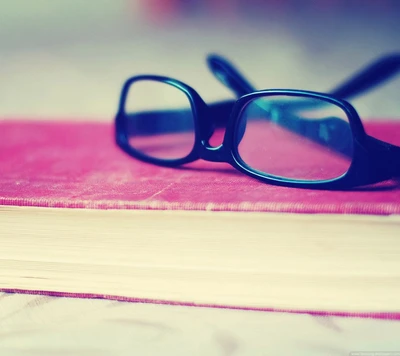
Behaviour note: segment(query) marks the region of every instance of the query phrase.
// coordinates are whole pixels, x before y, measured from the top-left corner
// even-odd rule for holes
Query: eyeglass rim
[[[189,163],[199,159],[198,151],[201,138],[200,133],[202,129],[202,124],[199,119],[199,113],[206,108],[206,104],[197,92],[197,91],[185,83],[174,78],[158,75],[151,75],[145,74],[132,77],[126,80],[124,84],[121,92],[118,110],[116,117],[117,145],[130,155],[136,158],[146,162],[169,167],[174,167]],[[173,86],[184,93],[188,99],[191,107],[194,124],[195,125],[194,132],[195,136],[193,146],[190,152],[185,156],[180,158],[168,159],[158,158],[149,156],[131,146],[128,141],[125,128],[123,128],[126,114],[125,107],[130,87],[135,83],[140,81],[150,81],[162,83]]]
[[[263,89],[244,95],[237,100],[232,110],[233,126],[227,128],[224,144],[231,149],[231,154],[234,160],[233,165],[238,169],[244,173],[258,179],[262,180],[267,179],[270,183],[299,186],[300,185],[316,185],[327,186],[341,182],[348,179],[352,180],[353,174],[359,171],[359,165],[355,158],[358,154],[360,147],[364,142],[366,135],[362,122],[357,112],[351,104],[344,100],[335,97],[329,94],[305,90],[293,89]],[[328,102],[340,108],[347,116],[353,138],[353,149],[354,155],[347,171],[339,177],[323,180],[310,180],[287,178],[277,176],[257,171],[244,162],[239,153],[238,149],[238,145],[234,144],[237,128],[240,122],[241,115],[243,111],[249,103],[258,98],[270,96],[284,96],[310,98]]]
[[[357,181],[359,173],[366,167],[356,158],[366,153],[361,151],[365,148],[364,142],[367,137],[359,115],[352,105],[343,99],[337,98],[330,94],[306,90],[292,89],[263,89],[244,95],[235,101],[229,118],[227,122],[226,129],[222,145],[224,149],[222,153],[222,159],[217,162],[227,162],[243,173],[266,183],[291,187],[325,189],[344,188],[353,185],[353,181]],[[353,138],[354,148],[354,156],[347,172],[339,177],[327,180],[314,181],[290,179],[263,174],[244,165],[240,159],[234,140],[236,126],[240,117],[240,113],[249,101],[260,96],[284,95],[310,97],[327,101],[338,106],[345,111],[348,117]],[[133,76],[125,81],[122,89],[117,113],[115,121],[116,125],[116,141],[118,146],[129,155],[142,161],[167,167],[175,167],[201,159],[206,159],[201,153],[205,148],[201,133],[207,123],[207,117],[203,113],[207,112],[207,105],[200,96],[197,91],[182,81],[169,77],[157,75],[145,75]],[[162,159],[145,155],[129,145],[123,126],[126,99],[131,85],[139,80],[149,80],[169,84],[184,92],[187,96],[191,105],[195,127],[195,139],[191,152],[184,157],[177,159]]]

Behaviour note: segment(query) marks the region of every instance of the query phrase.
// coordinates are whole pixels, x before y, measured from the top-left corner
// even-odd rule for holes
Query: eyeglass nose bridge
[[[226,162],[226,163],[230,162],[230,156],[225,147],[223,143],[218,146],[214,147],[209,145],[208,142],[202,141],[201,144],[201,148],[199,152],[200,158],[206,161],[213,162]]]

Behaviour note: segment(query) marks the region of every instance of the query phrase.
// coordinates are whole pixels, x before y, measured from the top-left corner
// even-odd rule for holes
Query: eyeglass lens
[[[347,113],[340,107],[330,102],[314,97],[305,97],[282,95],[270,95],[263,97],[258,97],[249,102],[242,111],[236,127],[236,141],[238,145],[238,154],[240,158],[248,168],[267,175],[287,179],[311,181],[319,181],[335,179],[346,173],[351,165],[353,154],[353,138]]]
[[[145,155],[153,158],[162,159],[180,159],[185,157],[192,151],[195,141],[195,130],[194,119],[190,101],[185,92],[167,83],[149,80],[140,80],[135,82],[130,86],[125,103],[126,123],[126,132],[128,136],[128,141],[131,147]]]

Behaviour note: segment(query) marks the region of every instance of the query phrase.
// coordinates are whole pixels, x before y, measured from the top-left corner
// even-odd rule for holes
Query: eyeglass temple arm
[[[156,110],[144,111],[130,114],[121,112],[119,115],[125,118],[125,129],[128,135],[140,135],[138,136],[154,135],[158,133],[169,133],[188,132],[193,130],[192,109],[188,108],[181,109],[180,108],[168,110]],[[206,123],[202,122],[200,127],[208,131],[203,134],[209,138],[217,127],[225,128],[233,107],[235,100],[227,100],[208,104],[208,110],[209,116]]]
[[[362,69],[336,88],[330,92],[334,96],[348,100],[357,96],[368,90],[369,90],[381,84],[396,75],[400,70],[400,53],[393,53],[379,58]]]
[[[226,59],[219,55],[215,54],[210,54],[207,58],[207,62],[209,67],[212,72],[221,83],[231,90],[239,97],[250,93],[256,91],[256,88],[241,74],[237,68]]]
[[[393,53],[382,57],[367,65],[336,88],[330,91],[330,94],[339,98],[347,100],[353,98],[393,77],[400,71],[400,53]],[[222,83],[233,91],[238,96],[242,96],[257,90],[250,83],[228,60],[217,54],[212,54],[207,57],[208,66],[213,73]]]
[[[400,147],[380,140],[369,135],[366,135],[365,146],[368,152],[369,171],[366,175],[374,180],[366,183],[371,183],[394,178],[396,179],[400,179]]]

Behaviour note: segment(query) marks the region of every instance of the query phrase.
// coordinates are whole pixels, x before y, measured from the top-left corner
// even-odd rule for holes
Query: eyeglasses
[[[378,140],[366,134],[358,114],[351,104],[335,95],[302,90],[285,89],[255,90],[235,68],[221,57],[209,56],[209,65],[215,75],[239,96],[237,101],[228,100],[207,105],[195,90],[183,82],[165,76],[143,75],[127,79],[122,89],[118,112],[116,116],[116,140],[119,147],[131,156],[143,161],[167,167],[174,167],[202,159],[214,162],[225,162],[242,172],[265,183],[294,187],[321,189],[343,189],[380,182],[400,175],[400,147]],[[388,76],[387,63],[383,66],[387,71],[376,74],[382,67],[376,64],[363,73],[376,73],[372,81],[361,73],[341,88],[342,94],[354,95],[372,86],[393,74],[400,64],[399,57],[394,57],[396,62]]]

